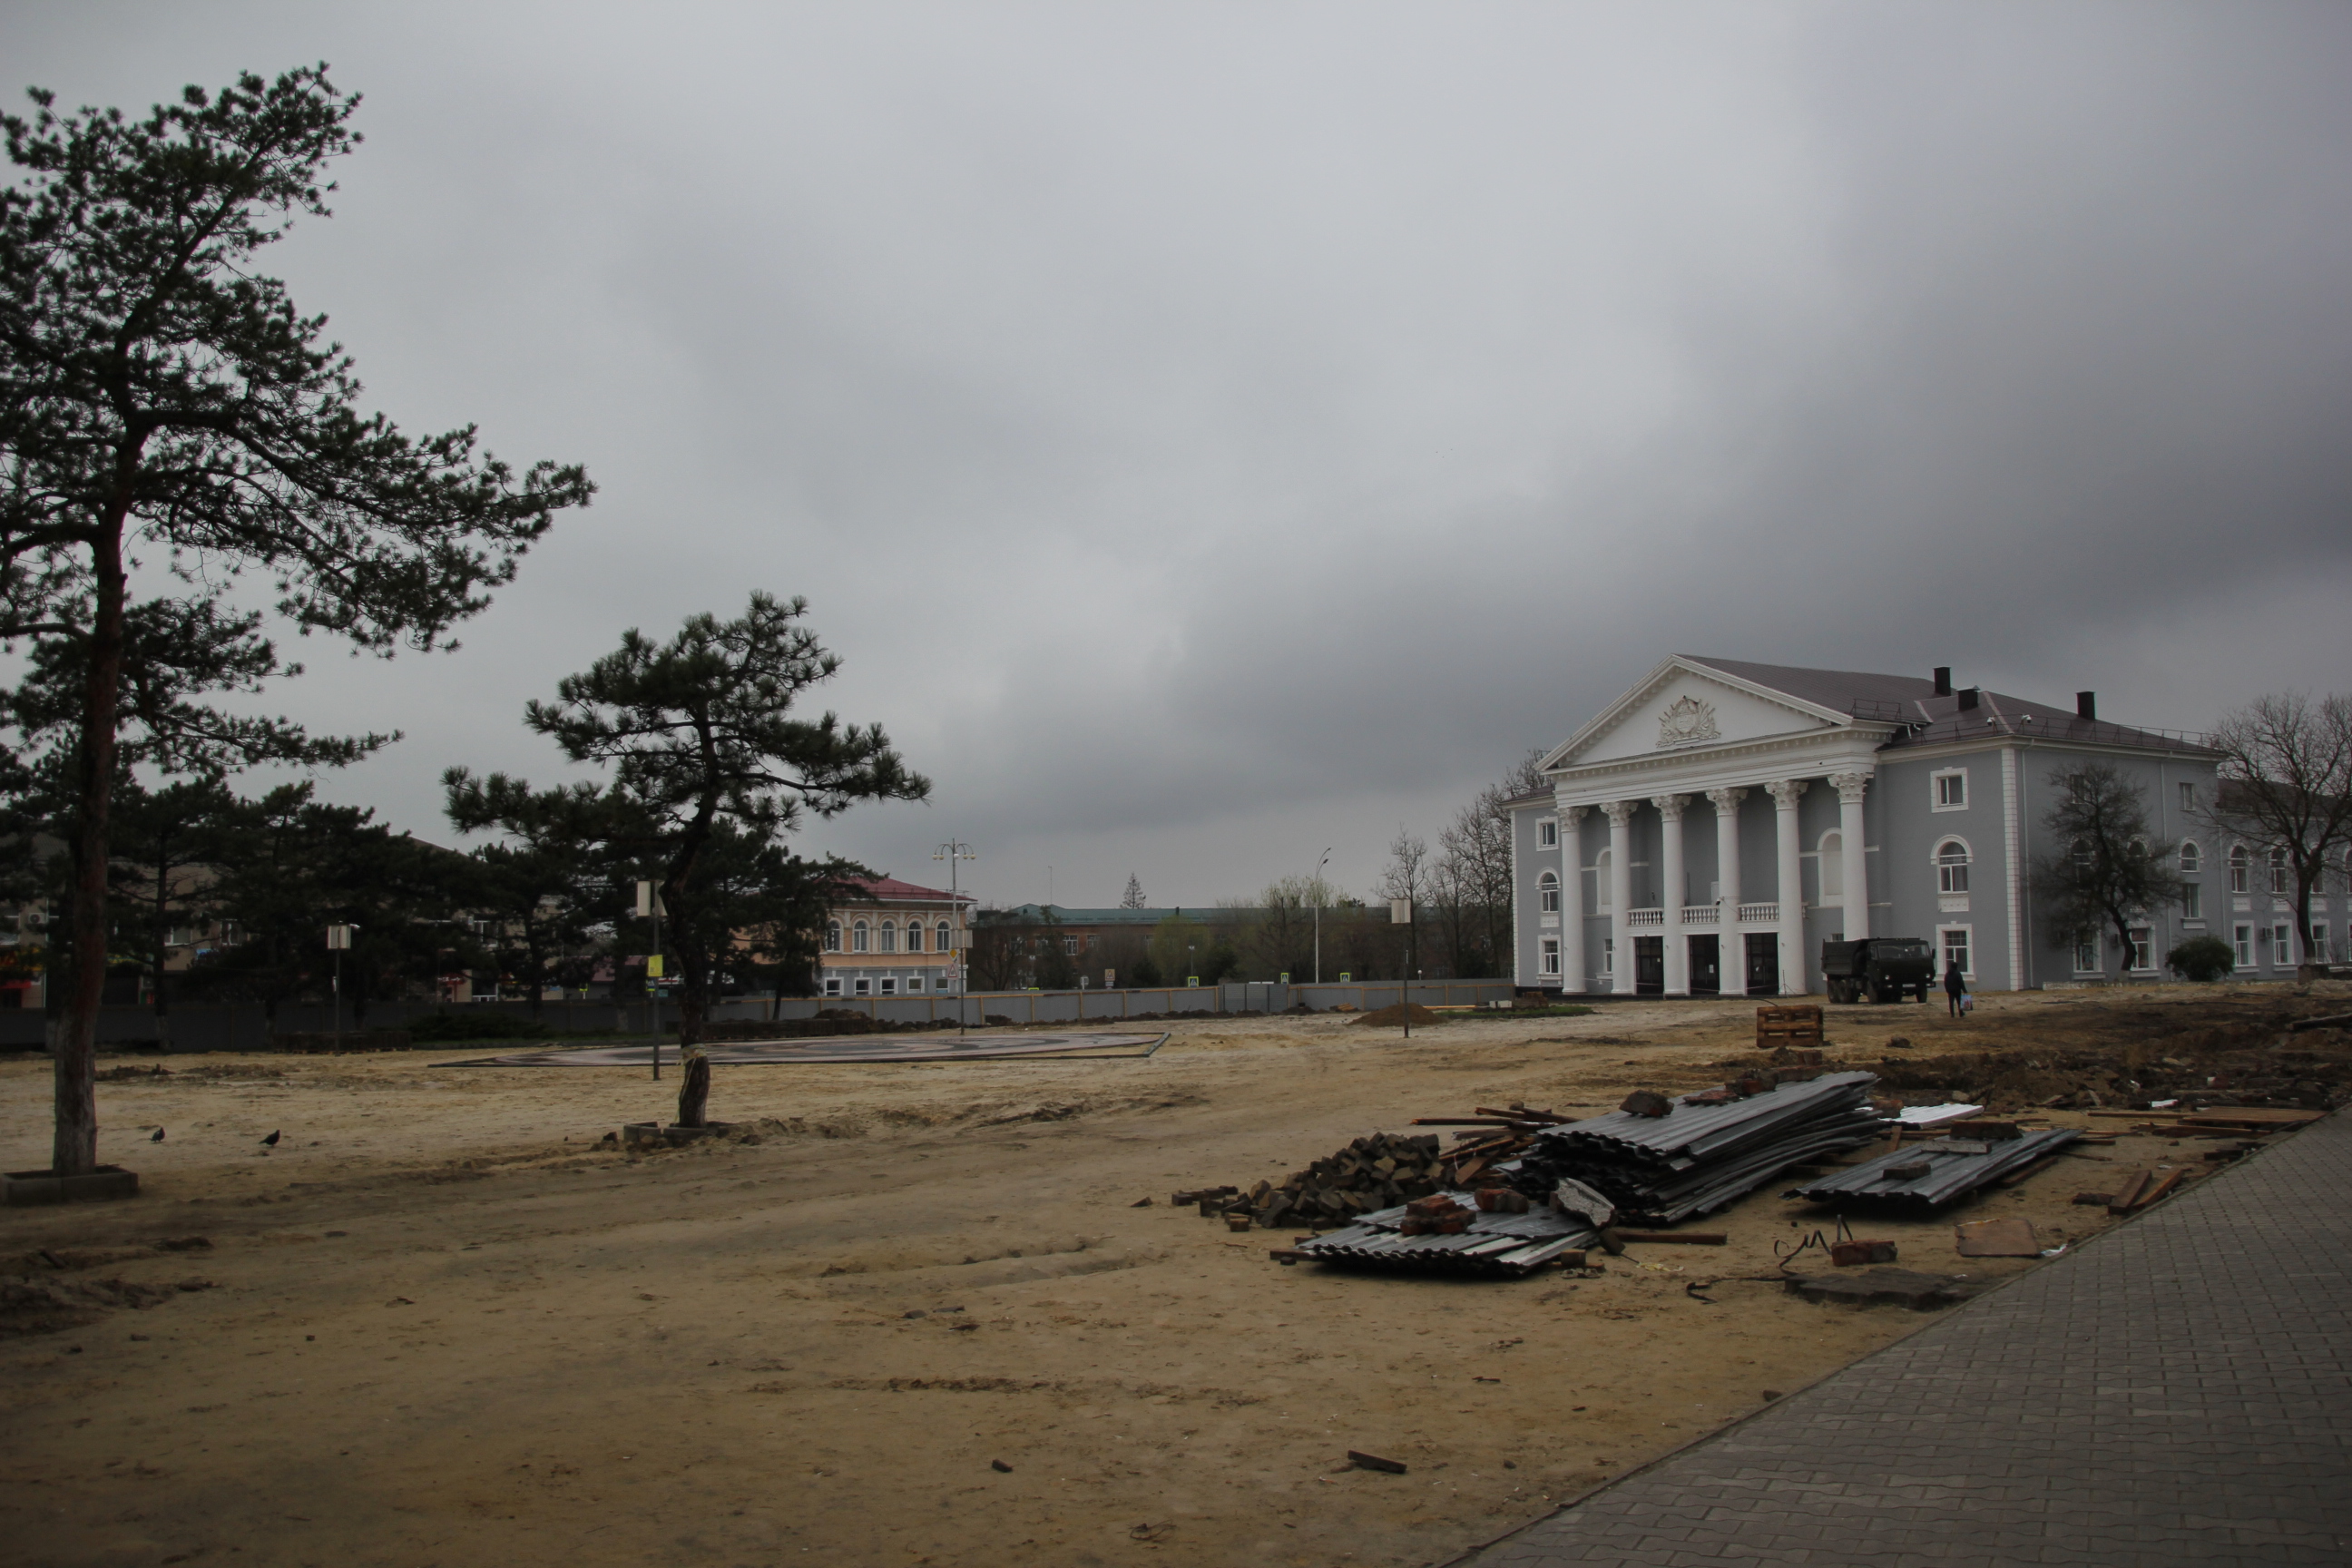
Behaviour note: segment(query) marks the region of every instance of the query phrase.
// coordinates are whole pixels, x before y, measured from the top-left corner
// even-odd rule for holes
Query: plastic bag
[[[1962,1013],[1966,1014],[1973,1011],[1973,994],[1963,992],[1959,999],[1959,1005]]]

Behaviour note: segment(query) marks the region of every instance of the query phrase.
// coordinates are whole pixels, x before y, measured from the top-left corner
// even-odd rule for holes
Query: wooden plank
[[[2175,1168],[2164,1173],[2148,1173],[2153,1179],[2139,1188],[2128,1203],[2120,1203],[2111,1205],[2110,1213],[2127,1213],[2147,1207],[2171,1192],[2186,1175],[2185,1168]]]
[[[2118,1182],[2109,1202],[2110,1212],[2119,1214],[2126,1212],[2137,1200],[2140,1192],[2155,1180],[2155,1171],[2148,1169],[2143,1169],[2130,1173]]]
[[[1688,1233],[1618,1230],[1615,1235],[1620,1241],[1630,1243],[1721,1246],[1727,1244],[1727,1236],[1723,1233],[1692,1232]]]

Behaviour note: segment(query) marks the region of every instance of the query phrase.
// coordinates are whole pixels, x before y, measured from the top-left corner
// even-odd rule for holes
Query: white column
[[[1870,936],[1869,898],[1864,805],[1864,793],[1871,775],[1865,773],[1848,773],[1831,775],[1830,782],[1838,791],[1841,805],[1841,837],[1844,904],[1843,921],[1844,940],[1856,941]]]
[[[1558,808],[1561,868],[1560,907],[1561,985],[1563,996],[1586,991],[1584,909],[1582,900],[1581,823],[1591,807],[1577,805]]]
[[[1614,955],[1612,989],[1613,994],[1631,994],[1635,987],[1633,953],[1630,916],[1632,879],[1631,862],[1630,817],[1638,804],[1631,801],[1606,802],[1601,806],[1610,824],[1610,892],[1612,907],[1612,935]]]
[[[1719,916],[1720,928],[1727,931],[1736,925],[1741,895],[1739,860],[1738,806],[1749,792],[1743,788],[1718,788],[1706,792],[1706,799],[1714,805],[1717,815],[1717,877],[1722,912]]]
[[[1781,994],[1801,996],[1809,991],[1809,968],[1805,953],[1799,802],[1810,786],[1810,780],[1778,780],[1765,785],[1776,805],[1776,866],[1779,966]]]
[[[1689,994],[1687,952],[1682,913],[1685,891],[1683,816],[1688,796],[1673,795],[1653,797],[1651,804],[1658,809],[1662,820],[1661,850],[1662,904],[1664,909],[1664,993],[1668,995]]]
[[[1745,935],[1738,925],[1738,907],[1741,898],[1738,811],[1748,791],[1743,787],[1707,790],[1706,798],[1714,805],[1717,816],[1718,983],[1722,995],[1746,994]]]

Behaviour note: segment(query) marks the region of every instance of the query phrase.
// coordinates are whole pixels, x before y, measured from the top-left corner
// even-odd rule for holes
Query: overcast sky
[[[0,8],[6,84],[134,110],[195,83],[321,60],[366,100],[331,221],[309,223],[267,258],[356,354],[371,403],[415,432],[475,421],[501,457],[584,461],[602,493],[562,521],[454,656],[351,662],[319,646],[275,705],[321,730],[401,727],[405,742],[322,787],[446,843],[436,780],[449,763],[562,775],[520,711],[635,626],[664,634],[694,611],[739,612],[751,588],[802,595],[845,668],[825,696],[846,719],[880,721],[938,788],[930,805],[862,808],[802,839],[921,881],[950,834],[979,847],[965,885],[1003,900],[1113,903],[1133,869],[1157,905],[1244,896],[1332,848],[1335,879],[1368,888],[1399,825],[1427,833],[1528,747],[1555,743],[1668,652],[1958,677],[2047,700],[2096,688],[2105,718],[2181,729],[2282,686],[2352,690],[2346,588],[2352,525],[2352,7],[2340,5],[970,5],[78,4]]]

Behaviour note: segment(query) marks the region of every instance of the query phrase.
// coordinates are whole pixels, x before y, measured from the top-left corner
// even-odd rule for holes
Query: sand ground
[[[102,1155],[141,1172],[143,1195],[121,1204],[0,1212],[0,1274],[45,1248],[77,1278],[213,1285],[61,1331],[0,1340],[0,1522],[12,1561],[45,1564],[846,1563],[851,1564],[1414,1564],[1436,1562],[1744,1415],[1922,1325],[1918,1314],[1808,1306],[1772,1282],[1775,1252],[1825,1218],[1767,1188],[1715,1220],[1728,1247],[1634,1246],[1594,1277],[1553,1270],[1510,1284],[1370,1277],[1269,1260],[1290,1232],[1240,1235],[1168,1205],[1171,1188],[1279,1176],[1367,1131],[1505,1101],[1602,1110],[1634,1087],[1691,1088],[1752,1047],[1748,1003],[1614,1004],[1588,1017],[1455,1021],[1405,1040],[1327,1017],[1185,1022],[1150,1060],[720,1068],[713,1116],[783,1122],[761,1141],[632,1156],[589,1146],[620,1121],[668,1117],[675,1088],[632,1070],[450,1067],[465,1051],[318,1058],[180,1057],[166,1078],[101,1084]],[[2119,1167],[2198,1153],[2137,1138],[2094,1151],[1936,1222],[1869,1222],[1913,1268],[1991,1279],[2034,1265],[1956,1258],[1950,1219],[2025,1214],[2049,1241],[2081,1238],[2110,1222],[2069,1199]],[[1949,1023],[1939,1007],[1832,1009],[1832,1059],[1872,1066],[1898,1032],[1922,1053],[2058,1038],[2106,1001],[2074,994],[1988,997],[1974,1020]],[[0,1062],[0,1155],[13,1170],[47,1164],[47,1063]],[[1403,1477],[1344,1467],[1351,1446],[1406,1460]],[[159,1254],[153,1242],[198,1236],[210,1249]]]

